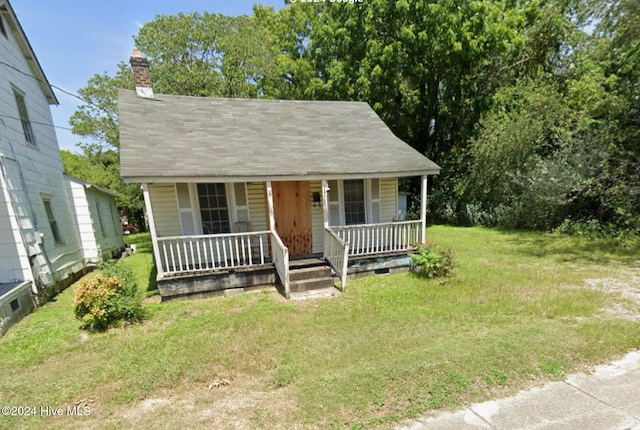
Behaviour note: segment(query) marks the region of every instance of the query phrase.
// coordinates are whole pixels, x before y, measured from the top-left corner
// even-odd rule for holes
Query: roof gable
[[[5,29],[11,32],[19,48],[22,53],[45,96],[49,104],[59,105],[58,100],[50,85],[23,29],[11,5],[8,0],[0,0],[0,12],[5,23]]]
[[[298,101],[255,99],[229,99],[166,95],[158,95],[153,99],[138,97],[133,90],[119,90],[121,175],[127,180],[148,181],[151,177],[156,181],[180,178],[221,178],[225,181],[231,181],[235,178],[317,178],[335,176],[404,176],[439,173],[440,167],[396,137],[371,108],[364,102]]]

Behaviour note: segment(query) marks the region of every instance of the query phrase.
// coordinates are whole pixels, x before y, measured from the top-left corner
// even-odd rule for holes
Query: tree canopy
[[[290,3],[278,10],[258,5],[250,16],[231,17],[209,12],[160,16],[142,26],[134,37],[135,45],[148,57],[155,92],[201,96],[352,100],[367,101],[398,136],[441,165],[444,171],[433,186],[430,210],[434,219],[465,224],[505,225],[526,228],[551,229],[562,226],[566,231],[588,225],[614,232],[640,232],[640,30],[640,3],[636,0],[616,0],[609,2],[566,0],[474,0],[452,1],[368,0],[361,3]],[[90,140],[78,158],[86,161],[97,155],[100,165],[110,170],[108,159],[118,151],[117,88],[133,88],[130,68],[122,62],[114,75],[94,75],[78,93],[87,100],[70,119],[74,133]],[[120,206],[124,210],[135,203],[123,197]]]

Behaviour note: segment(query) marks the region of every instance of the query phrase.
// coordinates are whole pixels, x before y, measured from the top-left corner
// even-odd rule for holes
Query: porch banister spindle
[[[172,263],[170,271],[173,272],[177,271],[176,270],[176,258],[175,256],[173,243],[170,241],[169,243],[169,247],[171,255],[171,261]],[[167,269],[169,270],[169,266]]]
[[[209,246],[211,262],[210,267],[213,269],[215,269],[216,265],[215,260],[215,254],[213,248],[213,240],[210,239],[208,242],[209,242]]]
[[[215,239],[216,245],[216,259],[219,266],[221,265],[221,258],[220,245],[219,240]]]
[[[261,264],[263,264],[265,263],[263,247],[263,241],[262,236],[259,237],[260,249],[260,258]]]

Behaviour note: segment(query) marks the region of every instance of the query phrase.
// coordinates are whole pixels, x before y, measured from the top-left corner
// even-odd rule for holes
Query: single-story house
[[[363,102],[269,100],[263,99],[231,99],[153,94],[147,60],[135,50],[131,60],[137,90],[119,90],[121,173],[125,181],[142,183],[158,275],[159,290],[164,299],[275,282],[287,298],[293,292],[334,284],[327,274],[334,272],[344,289],[348,275],[363,270],[387,270],[397,264],[380,258],[401,255],[406,266],[408,252],[424,239],[428,176],[438,174],[441,168],[395,136],[371,108]],[[418,176],[422,180],[421,219],[413,221],[398,221],[398,178]],[[310,261],[326,267],[309,267]]]
[[[116,194],[74,177],[65,174],[69,187],[69,193],[72,198],[76,221],[86,264],[95,264],[103,261],[120,257],[125,246],[123,239],[123,233],[119,215],[115,202]]]

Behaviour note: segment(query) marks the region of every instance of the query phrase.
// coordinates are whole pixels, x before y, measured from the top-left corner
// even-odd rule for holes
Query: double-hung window
[[[198,197],[199,203],[203,234],[221,234],[230,232],[230,225],[229,214],[225,184],[219,183],[204,183],[202,184],[197,184]]]
[[[8,38],[8,34],[2,17],[0,14],[0,33],[6,38]]]
[[[179,183],[175,186],[181,230],[183,235],[222,234],[239,231],[238,224],[249,224],[249,209],[246,183],[227,184],[221,183],[201,183],[195,184]]]
[[[24,94],[20,91],[15,88],[13,90],[16,103],[25,139],[29,143],[35,145],[35,136],[29,118],[28,113],[25,102]]]
[[[61,244],[63,243],[62,239],[57,222],[55,218],[51,203],[51,197],[43,197],[43,202],[45,210],[49,223],[55,243],[57,244]]]
[[[380,179],[351,179],[349,180],[330,180],[328,183],[330,191],[328,196],[329,212],[329,221],[330,225],[352,225],[372,223],[379,223],[381,218],[380,213],[381,209],[380,202]]]
[[[365,199],[365,187],[364,180],[357,180],[344,180],[343,184],[344,194],[344,207],[345,225],[366,224]]]

